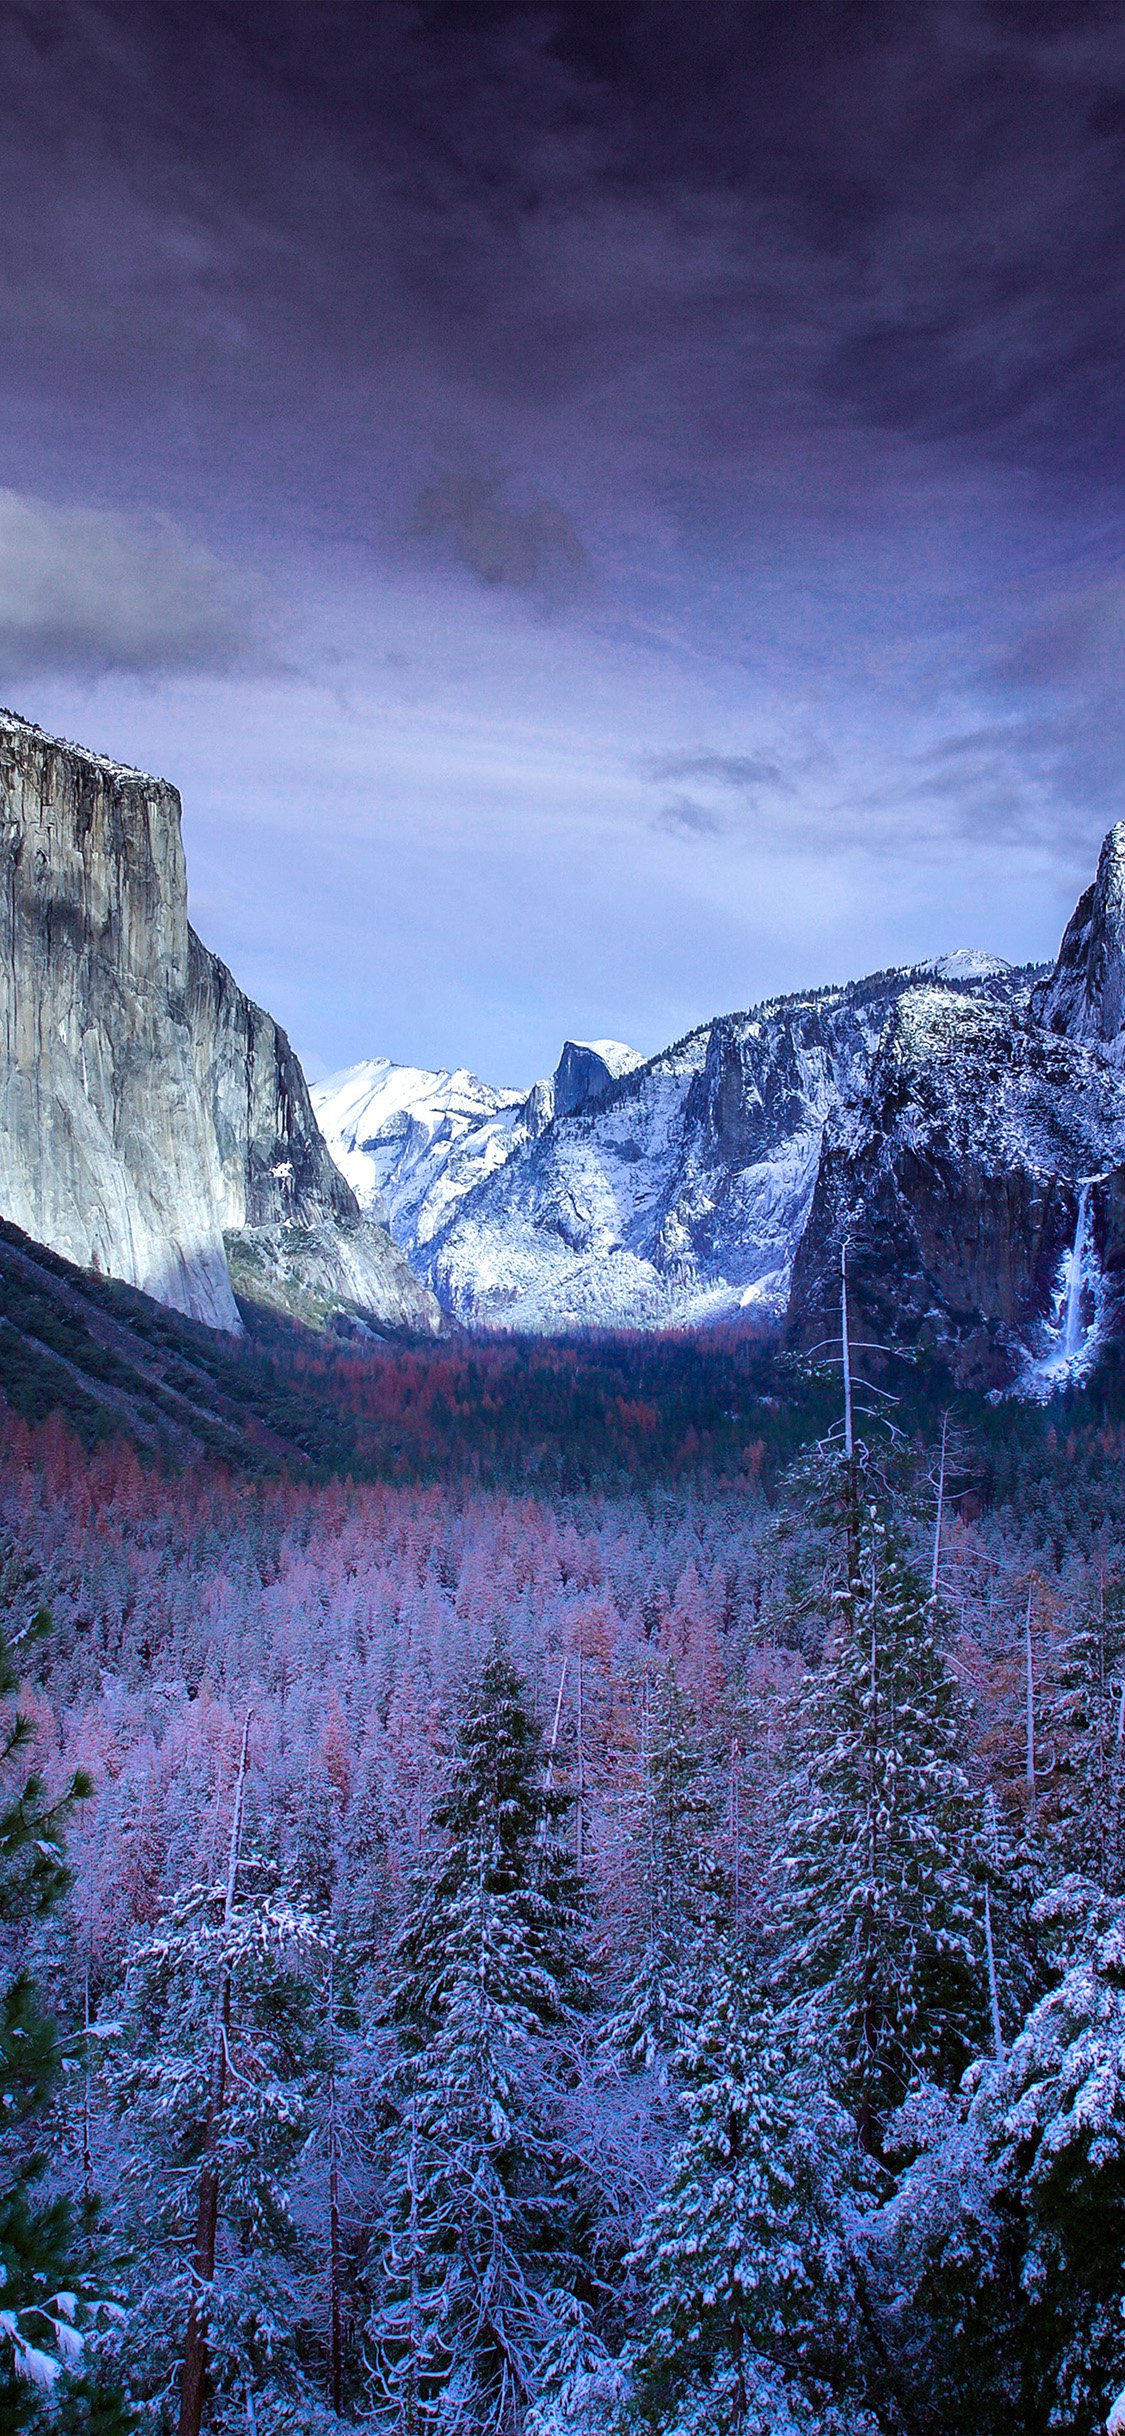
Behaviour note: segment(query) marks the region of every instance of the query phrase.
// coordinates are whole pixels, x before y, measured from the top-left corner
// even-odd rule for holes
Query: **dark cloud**
[[[668,800],[661,808],[652,824],[654,828],[692,839],[715,837],[723,833],[728,824],[710,807],[686,796],[678,796]]]
[[[1120,485],[1125,401],[1125,17],[1109,5],[1010,6],[994,0],[810,0],[787,10],[772,0],[624,0],[620,7],[399,5],[397,0],[175,0],[12,0],[0,25],[0,100],[8,165],[1,242],[9,380],[45,397],[52,430],[80,412],[96,445],[99,415],[131,414],[139,446],[246,486],[285,482],[286,513],[355,518],[371,453],[412,452],[429,414],[527,425],[561,464],[601,456],[614,482],[690,484],[705,470],[733,507],[746,469],[770,464],[790,499],[855,514],[899,444],[1022,469],[1084,490]],[[487,527],[487,501],[459,527]]]
[[[777,760],[762,756],[725,754],[708,750],[653,756],[645,765],[645,774],[657,781],[679,780],[711,783],[744,795],[755,795],[763,788],[790,793],[793,783]]]
[[[139,673],[225,670],[248,664],[262,644],[260,601],[232,570],[190,542],[169,520],[128,517],[84,508],[62,507],[9,490],[0,490],[0,669],[12,676],[46,672],[100,673],[111,669]]]
[[[448,474],[422,488],[416,503],[412,529],[421,537],[445,542],[455,557],[486,584],[529,588],[541,580],[576,574],[586,567],[586,554],[576,532],[562,510],[551,501],[533,501],[522,507],[503,497],[500,478],[468,474]]]

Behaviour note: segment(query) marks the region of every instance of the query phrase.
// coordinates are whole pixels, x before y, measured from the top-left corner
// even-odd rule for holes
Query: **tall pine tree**
[[[65,1856],[65,1828],[75,1803],[90,1797],[93,1785],[83,1771],[75,1772],[60,1797],[51,1802],[39,1771],[25,1767],[33,1726],[19,1704],[19,1661],[51,1629],[48,1613],[41,1611],[9,1637],[0,1628],[0,2426],[11,2432],[44,2428],[111,2431],[125,2425],[112,2385],[86,2370],[83,2327],[95,2319],[89,2237],[64,2196],[42,2194],[45,2152],[37,2137],[62,2068],[62,2048],[56,2024],[46,2012],[23,1956],[37,1923],[59,1906],[71,1882]]]
[[[715,1806],[695,1710],[668,1663],[647,1698],[642,1755],[643,1776],[631,1870],[633,1900],[626,1942],[627,1991],[610,2027],[610,2035],[634,2069],[666,2071],[698,2010],[700,1981],[707,1965],[707,1930],[714,1927],[719,1897],[711,1850]]]
[[[217,2428],[269,2406],[276,2418],[288,2400],[311,2427],[319,2403],[301,2350],[302,2309],[289,2272],[298,2244],[289,2201],[291,2178],[308,2135],[323,2079],[328,1948],[319,1922],[279,1885],[276,1865],[241,1851],[241,1788],[247,1759],[244,1737],[226,1877],[182,1888],[129,1960],[110,2079],[121,2135],[120,2207],[133,2252],[133,2300],[123,2347],[132,2394],[152,2426],[197,2436],[205,2414]]]
[[[862,1451],[843,1469],[846,1567],[822,1664],[808,1677],[799,1709],[793,1764],[785,1794],[787,1814],[778,1909],[782,1946],[778,1977],[815,2039],[831,2041],[864,2144],[878,2154],[884,2121],[917,2080],[954,2088],[971,2055],[991,2042],[984,1888],[995,1866],[961,1762],[966,1736],[961,1697],[941,1651],[939,1606],[905,1550],[870,1460]]]
[[[411,1910],[397,1950],[398,1980],[391,2006],[398,2050],[384,2080],[378,2218],[371,2244],[372,2306],[368,2331],[375,2405],[410,2436],[445,2426],[473,2435],[518,2429],[559,2323],[559,2295],[580,2296],[590,2193],[582,2167],[567,2145],[563,2084],[587,1986],[581,1892],[558,1830],[565,1802],[549,1788],[540,1732],[509,1659],[498,1651],[488,1662],[465,1703],[449,1790],[432,1815],[440,1847],[416,1877]]]

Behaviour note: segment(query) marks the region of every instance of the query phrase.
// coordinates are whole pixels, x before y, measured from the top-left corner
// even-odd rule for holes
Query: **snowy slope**
[[[330,1150],[363,1208],[385,1213],[394,1237],[410,1254],[425,1246],[458,1201],[507,1156],[510,1132],[526,1099],[525,1092],[493,1088],[465,1068],[449,1071],[420,1069],[383,1058],[365,1061],[320,1083],[312,1091],[313,1108]]]
[[[514,1141],[505,1164],[463,1200],[431,1242],[425,1273],[446,1308],[464,1323],[546,1331],[589,1325],[652,1327],[702,1320],[742,1308],[776,1319],[785,1311],[794,1259],[812,1201],[825,1126],[834,1110],[862,1094],[894,1006],[923,975],[914,967],[851,985],[772,1001],[750,1013],[720,1018],[626,1075],[586,1108],[558,1116],[541,1134]],[[933,985],[955,1001],[985,991],[1023,1003],[1029,981],[988,959],[978,981],[973,958],[969,973]]]

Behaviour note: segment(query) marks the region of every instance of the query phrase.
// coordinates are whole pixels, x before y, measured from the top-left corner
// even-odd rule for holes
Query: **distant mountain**
[[[230,1265],[241,1291],[319,1322],[339,1311],[363,1322],[434,1328],[440,1314],[384,1228],[363,1214],[327,1151],[312,1111],[303,1074],[285,1035],[189,930],[179,796],[168,784],[51,737],[10,713],[2,713],[0,737],[0,1214],[79,1267],[121,1279],[191,1317],[232,1334],[241,1330]]]
[[[428,1070],[374,1058],[331,1076],[312,1089],[312,1107],[334,1159],[363,1209],[385,1215],[397,1240],[423,1268],[431,1248],[453,1223],[460,1205],[516,1151],[540,1135],[556,1114],[574,1114],[604,1094],[618,1079],[644,1064],[639,1053],[619,1041],[566,1042],[554,1074],[525,1090],[495,1088],[467,1069]]]
[[[784,1325],[794,1344],[811,1346],[838,1324],[841,1249],[849,1247],[852,1298],[876,1334],[941,1350],[964,1380],[1041,1395],[1085,1374],[1106,1336],[1117,1332],[1125,1253],[1125,823],[1106,838],[1096,878],[1069,924],[1054,969],[1016,968],[974,949],[718,1017],[644,1063],[605,1044],[568,1044],[553,1079],[522,1100],[465,1077],[424,1078],[427,1090],[473,1081],[455,1141],[445,1113],[373,1122],[365,1148],[386,1197],[390,1227],[456,1322],[531,1331],[681,1326],[744,1311]],[[341,1081],[316,1095],[331,1147],[341,1157],[341,1118],[324,1102]]]

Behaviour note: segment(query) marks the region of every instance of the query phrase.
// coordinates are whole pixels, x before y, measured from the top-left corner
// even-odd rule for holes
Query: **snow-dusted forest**
[[[962,1416],[845,1453],[813,1445],[765,1491],[753,1469],[574,1492],[237,1477],[213,1467],[163,1474],[120,1443],[85,1450],[62,1423],[5,1422],[0,1462],[8,1719],[0,1851],[3,1988],[2,2427],[46,2431],[463,2431],[465,2436],[794,2436],[1104,2428],[1125,2383],[1125,1583],[1119,1430],[1073,1408],[1057,1427],[1035,1415],[1002,1477]]]

